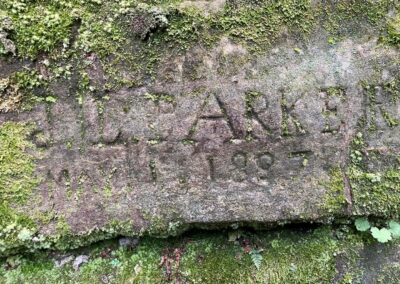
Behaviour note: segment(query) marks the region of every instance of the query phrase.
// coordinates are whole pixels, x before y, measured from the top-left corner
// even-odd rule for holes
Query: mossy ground
[[[0,282],[9,283],[170,283],[331,283],[336,279],[344,283],[359,283],[360,272],[357,266],[359,249],[371,241],[355,233],[349,226],[334,227],[280,229],[275,231],[254,233],[247,231],[203,232],[191,233],[174,239],[163,239],[145,238],[141,240],[138,247],[133,249],[119,248],[116,241],[108,241],[71,253],[75,255],[85,254],[90,256],[90,261],[82,266],[79,271],[74,271],[70,263],[61,268],[55,267],[52,259],[56,254],[52,252],[43,252],[32,255],[16,256],[3,260],[0,270]],[[250,258],[252,250],[257,250],[262,257],[261,265],[258,270]],[[346,263],[346,268],[343,272],[336,269],[339,258]]]

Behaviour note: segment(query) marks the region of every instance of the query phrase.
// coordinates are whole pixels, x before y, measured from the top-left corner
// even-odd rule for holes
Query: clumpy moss
[[[45,98],[38,97],[34,94],[37,89],[45,87],[47,83],[45,79],[37,72],[35,70],[27,69],[28,70],[19,71],[12,74],[6,78],[0,79],[0,112],[7,112],[14,111],[22,109],[28,109],[37,102],[45,100]]]
[[[115,241],[108,241],[71,253],[75,255],[85,254],[90,256],[90,260],[75,273],[70,263],[61,268],[55,267],[48,252],[42,252],[32,255],[11,258],[4,260],[0,269],[0,281],[7,283],[118,283],[251,283],[333,283],[335,279],[344,279],[336,270],[339,255],[347,264],[346,279],[350,281],[357,280],[358,274],[354,273],[357,262],[356,250],[363,247],[363,242],[347,228],[322,227],[315,229],[287,229],[270,232],[253,233],[244,231],[227,233],[211,233],[199,232],[171,239],[159,239],[147,238],[141,239],[137,248],[133,249],[119,248]],[[259,270],[251,260],[251,252],[256,249],[262,257]]]
[[[360,126],[363,130],[357,133],[352,142],[351,147],[348,168],[346,173],[349,179],[351,185],[353,198],[353,214],[358,215],[373,215],[390,219],[396,219],[399,217],[400,191],[400,163],[399,156],[395,154],[388,154],[381,151],[368,149],[369,146],[364,137],[376,131],[377,109],[378,105],[374,86],[363,84],[365,94],[368,99],[368,106],[371,116],[368,128],[364,120],[360,120]],[[399,97],[400,86],[398,77],[382,85],[386,97],[395,104]],[[394,127],[398,125],[398,121],[388,113],[381,108],[381,114],[388,127]]]
[[[127,36],[128,31],[123,32],[123,26],[116,24],[117,20],[114,18],[105,18],[104,12],[97,14],[85,11],[82,15],[81,24],[78,31],[79,33],[76,44],[77,48],[87,53],[94,52],[102,58],[104,58],[112,54],[118,58],[123,51],[122,51],[121,47],[126,46],[127,39],[123,36]]]
[[[177,10],[171,13],[168,27],[166,29],[165,33],[160,34],[160,40],[164,41],[168,44],[172,44],[172,46],[176,46],[182,50],[186,50],[196,42],[201,41],[204,45],[216,39],[212,37],[211,30],[212,20],[211,16],[204,15],[201,11],[194,9],[189,9],[181,11]]]
[[[386,264],[381,270],[379,274],[377,280],[376,278],[377,283],[382,284],[393,284],[398,283],[398,279],[400,278],[400,265],[397,263],[393,263],[389,264]]]
[[[337,3],[330,5],[324,5],[323,12],[327,17],[325,22],[323,22],[324,27],[329,31],[335,31],[337,32],[342,30],[346,27],[339,27],[344,23],[342,22],[350,20],[356,15],[362,15],[362,18],[368,23],[373,25],[380,24],[382,25],[386,22],[381,20],[387,16],[388,10],[395,6],[395,1],[378,0],[380,1],[366,0],[368,1],[340,1]]]
[[[36,225],[27,215],[20,213],[15,212],[8,204],[0,204],[0,255],[6,253],[13,252],[13,249],[18,249],[22,246],[32,241],[32,238],[37,229]]]
[[[387,29],[387,35],[383,40],[392,45],[399,45],[400,43],[400,13],[396,18],[392,19],[388,22]]]
[[[382,28],[387,22],[387,10],[394,5],[391,0],[342,1],[329,5],[309,0],[255,1],[247,0],[227,1],[221,10],[207,13],[199,8],[187,6],[183,8],[180,0],[147,1],[127,0],[100,1],[94,0],[64,0],[60,1],[48,0],[38,1],[16,0],[5,0],[0,3],[0,14],[12,19],[13,29],[7,37],[15,43],[17,57],[35,59],[50,58],[48,69],[54,71],[60,64],[73,63],[71,73],[80,72],[89,66],[94,58],[98,58],[105,76],[105,80],[102,90],[111,90],[123,87],[139,86],[155,80],[158,68],[162,63],[171,62],[170,58],[186,52],[196,45],[206,49],[214,48],[223,37],[241,45],[251,53],[261,53],[267,51],[279,40],[289,35],[303,41],[316,30],[322,28],[336,41],[343,37],[357,32],[357,28],[349,29],[343,28],[355,22],[367,30],[385,34]],[[388,33],[395,41],[393,20],[388,26]],[[50,72],[49,81],[58,79],[56,72]],[[82,94],[77,95],[82,99]]]
[[[347,174],[352,188],[353,204],[353,214],[358,215],[372,215],[387,218],[397,219],[399,217],[400,191],[400,165],[398,158],[388,157],[378,151],[366,151],[367,145],[360,131],[353,140],[351,148],[350,163],[347,170]],[[367,167],[367,163],[375,163],[380,162],[386,165],[380,169],[372,170]]]
[[[396,219],[399,217],[400,207],[400,170],[399,166],[394,165],[388,169],[379,172],[367,170],[353,165],[349,169],[349,176],[352,187],[354,207],[354,214],[359,215],[365,215],[365,214],[378,216],[386,218],[392,218]]]
[[[330,5],[309,0],[253,1],[228,1],[222,9],[208,14],[194,7],[182,8],[178,0],[152,1],[120,0],[106,1],[81,0],[43,1],[5,0],[0,5],[0,9],[12,18],[15,28],[11,36],[15,42],[19,56],[34,58],[43,53],[76,53],[74,54],[93,52],[102,57],[102,64],[114,66],[127,63],[134,69],[152,68],[165,54],[188,50],[195,45],[210,47],[224,36],[245,45],[248,50],[256,52],[265,51],[284,34],[289,33],[303,37],[321,26],[333,36],[338,37],[343,35],[342,23],[356,20],[364,22],[374,28],[379,27],[386,22],[387,10],[394,5],[391,0],[343,1]],[[396,42],[396,20],[387,27],[391,42]],[[135,36],[138,31],[139,37]]]
[[[0,207],[0,253],[10,248],[19,246],[30,239],[35,230],[35,225],[29,218],[24,215],[13,210],[14,206],[22,206],[30,196],[39,182],[34,173],[35,169],[34,158],[26,152],[27,148],[33,148],[32,144],[25,139],[32,132],[32,126],[20,123],[6,122],[0,126],[0,198],[1,202]]]
[[[34,174],[35,168],[34,160],[33,156],[27,153],[26,150],[34,146],[25,138],[32,132],[32,126],[20,123],[6,122],[0,126],[0,198],[3,203],[10,204],[21,203],[25,202],[32,192],[32,191],[38,183],[38,181]]]
[[[311,1],[306,0],[298,1],[266,1],[251,5],[245,5],[238,7],[234,5],[227,5],[224,15],[220,18],[216,19],[216,25],[221,27],[230,38],[242,40],[247,43],[251,50],[260,51],[274,42],[283,30],[284,26],[288,28],[292,31],[299,31],[307,34],[316,23],[314,16],[315,11],[312,6]]]
[[[24,1],[26,0],[14,1],[6,0],[2,5],[9,13],[13,20],[15,31],[15,42],[17,46],[19,54],[24,57],[34,58],[41,52],[48,52],[55,48],[60,43],[68,44],[71,24],[73,20],[70,13],[66,10],[62,11],[51,5],[43,5],[43,3],[38,2]]]
[[[395,162],[383,170],[369,170],[365,167],[364,163],[366,159],[382,159],[379,153],[370,153],[368,158],[365,155],[361,150],[352,149],[352,161],[345,171],[348,178],[351,189],[352,197],[352,202],[351,209],[353,215],[370,215],[383,218],[396,219],[399,217],[400,203],[400,164]],[[347,204],[344,191],[344,176],[342,171],[338,169],[332,169],[329,182],[324,185],[328,191],[324,201],[324,208],[330,213],[336,213],[344,211]]]
[[[330,180],[325,186],[329,192],[325,201],[326,207],[330,212],[337,212],[341,207],[345,205],[344,190],[344,178],[346,177],[348,181],[352,196],[352,202],[351,207],[353,215],[370,215],[390,219],[398,219],[400,210],[400,157],[396,154],[389,154],[377,149],[371,149],[367,142],[365,141],[365,137],[376,132],[377,128],[376,122],[379,109],[377,111],[378,106],[375,86],[368,85],[363,83],[364,92],[368,100],[368,105],[370,118],[368,124],[361,118],[359,125],[360,131],[356,133],[351,143],[347,165],[343,170],[335,169],[331,170]],[[398,101],[400,93],[400,86],[398,77],[382,84],[382,89],[389,100],[394,103]],[[382,108],[380,110],[383,119],[388,127],[392,128],[398,126],[399,122]]]
[[[345,210],[347,204],[345,196],[344,181],[344,176],[342,170],[338,167],[331,169],[329,181],[323,185],[327,190],[326,194],[323,201],[323,209],[327,211],[328,213],[333,214],[337,214]]]
[[[237,246],[225,242],[221,236],[211,243],[195,241],[186,246],[187,253],[183,258],[182,275],[188,275],[193,282],[204,283],[211,283],[215,281],[222,283],[318,283],[330,283],[335,275],[335,251],[339,249],[339,245],[327,229],[319,229],[309,233],[297,232],[300,237],[295,236],[296,232],[284,231],[276,234],[262,234],[243,236],[245,245]],[[247,250],[256,248],[261,251],[262,259],[260,270],[254,267]],[[199,261],[199,251],[202,257]]]

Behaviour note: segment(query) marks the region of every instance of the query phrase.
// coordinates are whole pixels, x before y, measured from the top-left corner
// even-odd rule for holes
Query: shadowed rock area
[[[68,5],[30,4],[21,12],[30,15],[41,5],[48,8],[50,21],[56,22],[52,36],[27,47],[23,36],[30,35],[12,9],[12,0],[1,6],[8,24],[0,39],[17,50],[6,48],[0,63],[0,132],[2,139],[0,148],[2,212],[0,249],[5,255],[11,250],[54,247],[63,248],[73,247],[118,235],[175,235],[191,227],[209,228],[235,226],[267,227],[294,222],[327,222],[359,215],[396,219],[400,197],[399,146],[400,100],[399,30],[395,24],[398,19],[398,5],[389,1],[348,4],[336,1],[330,4],[286,1],[254,3],[243,1],[189,1],[175,4],[136,3],[88,4],[67,16]],[[105,23],[97,22],[96,15],[115,12]],[[266,17],[277,26],[257,30]]]

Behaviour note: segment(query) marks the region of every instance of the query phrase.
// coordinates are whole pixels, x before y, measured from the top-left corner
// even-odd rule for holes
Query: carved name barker
[[[251,139],[272,140],[284,137],[295,137],[318,133],[336,133],[340,130],[346,97],[345,92],[339,88],[331,88],[337,91],[322,90],[313,94],[307,93],[299,94],[282,92],[274,95],[253,91],[249,91],[228,96],[225,93],[207,92],[199,94],[189,94],[177,95],[142,92],[126,92],[110,95],[107,100],[88,97],[84,100],[79,111],[72,107],[69,102],[63,101],[58,102],[51,110],[52,117],[50,138],[54,144],[72,141],[76,144],[89,141],[91,145],[99,143],[109,144],[124,143],[135,140],[145,140],[155,144],[161,141],[202,142],[209,142],[207,146],[211,148],[218,148],[221,144],[234,140],[247,140]]]

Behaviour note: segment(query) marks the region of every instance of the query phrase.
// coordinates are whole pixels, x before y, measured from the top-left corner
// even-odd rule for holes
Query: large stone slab
[[[277,43],[262,54],[253,54],[240,44],[222,36],[212,48],[206,49],[195,46],[181,54],[172,56],[157,68],[155,79],[136,86],[104,90],[105,73],[95,55],[91,55],[86,71],[92,85],[97,88],[77,97],[74,93],[81,87],[73,78],[50,83],[49,88],[57,98],[53,103],[37,103],[30,111],[0,113],[0,124],[31,123],[34,127],[27,139],[35,145],[30,150],[35,159],[35,173],[39,181],[28,201],[24,205],[8,204],[17,211],[31,216],[38,226],[28,239],[39,247],[57,243],[61,237],[72,243],[74,236],[87,236],[88,241],[118,234],[174,234],[191,226],[211,227],[229,225],[269,225],[289,222],[326,221],[355,214],[392,216],[397,214],[396,199],[383,201],[374,207],[365,206],[366,182],[393,181],[391,185],[383,188],[385,196],[397,197],[397,155],[399,150],[400,92],[399,50],[380,43],[373,33],[349,35],[332,44],[321,30],[304,41],[290,37]],[[117,70],[124,76],[124,68],[121,64]]]

